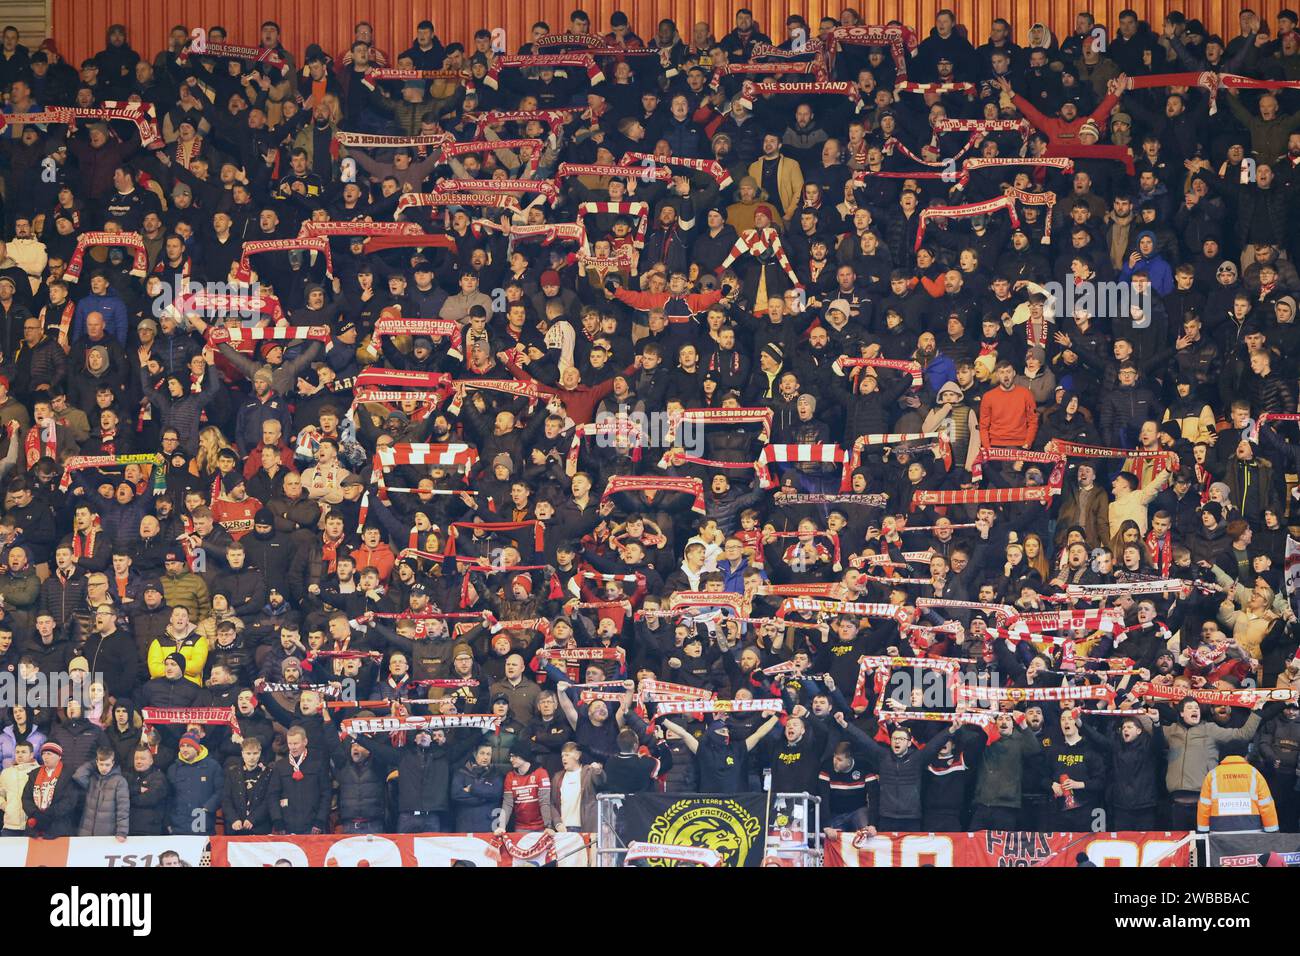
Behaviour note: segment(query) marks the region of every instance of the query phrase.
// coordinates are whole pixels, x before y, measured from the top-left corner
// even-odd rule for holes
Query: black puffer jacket
[[[383,767],[370,755],[359,761],[351,760],[350,747],[344,747],[335,757],[335,778],[338,784],[338,810],[340,822],[346,824],[353,820],[384,821],[386,812],[386,777]]]
[[[1107,799],[1110,809],[1133,811],[1150,809],[1155,806],[1162,795],[1161,777],[1165,765],[1164,756],[1165,744],[1162,730],[1157,724],[1152,730],[1146,730],[1132,742],[1125,742],[1120,735],[1120,727],[1116,726],[1108,733],[1101,733],[1084,722],[1082,730],[1089,743],[1106,755],[1108,774]]]
[[[156,765],[141,774],[133,770],[125,774],[129,788],[131,805],[130,822],[130,835],[158,835],[163,833],[166,807],[170,788],[165,775]]]

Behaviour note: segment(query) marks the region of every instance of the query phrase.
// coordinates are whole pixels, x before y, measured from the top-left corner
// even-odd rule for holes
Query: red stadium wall
[[[814,25],[825,12],[835,15],[845,6],[854,6],[872,24],[896,18],[907,24],[928,28],[938,8],[953,8],[977,45],[985,40],[991,19],[1001,16],[1012,24],[1016,41],[1023,43],[1033,22],[1046,22],[1057,34],[1070,28],[1076,11],[1089,8],[1100,22],[1114,29],[1119,11],[1130,6],[1158,29],[1164,10],[1179,9],[1227,38],[1237,35],[1240,6],[1216,0],[1097,0],[1093,3],[1062,0],[833,0],[597,0],[424,0],[333,0],[327,3],[273,0],[51,0],[51,31],[65,55],[77,62],[103,48],[107,26],[117,22],[128,24],[131,43],[140,54],[151,57],[163,47],[173,25],[225,25],[232,43],[256,44],[261,21],[274,18],[281,26],[286,46],[298,57],[309,43],[316,42],[333,55],[350,44],[354,22],[365,19],[374,24],[379,47],[392,54],[410,45],[416,22],[432,19],[443,42],[469,40],[477,28],[505,27],[512,52],[526,37],[533,21],[545,20],[559,33],[570,11],[581,6],[593,17],[593,28],[607,29],[609,15],[618,8],[626,12],[640,36],[651,35],[659,18],[671,17],[687,35],[691,24],[703,18],[723,33],[731,27],[734,10],[748,5],[765,32],[779,31],[785,16],[799,11]],[[1253,7],[1269,22],[1283,6],[1282,0],[1268,0]]]

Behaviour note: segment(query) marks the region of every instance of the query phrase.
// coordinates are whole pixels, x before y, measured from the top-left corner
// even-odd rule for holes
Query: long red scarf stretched
[[[895,98],[899,93],[906,92],[921,95],[932,92],[944,94],[949,93],[964,93],[973,96],[977,93],[976,84],[969,82],[916,82],[904,80],[896,83],[894,91]]]
[[[534,539],[534,550],[540,552],[544,547],[544,526],[542,522],[535,520],[508,522],[454,522],[448,525],[448,533],[444,556],[454,556],[456,552],[456,542],[460,528],[487,532],[504,532],[532,528]]]
[[[477,729],[487,731],[496,729],[502,718],[494,715],[480,714],[458,714],[424,715],[407,714],[402,716],[358,717],[348,718],[341,722],[340,729],[342,734],[355,736],[361,734],[405,732],[440,729]]]
[[[670,421],[670,428],[675,433],[679,423],[687,422],[705,425],[717,423],[742,424],[758,422],[762,425],[760,440],[764,442],[768,440],[774,416],[773,410],[769,408],[725,407],[721,408],[685,408],[678,417]]]
[[[367,221],[354,220],[348,221],[327,221],[307,220],[300,225],[299,238],[311,238],[323,236],[363,236],[367,237],[393,235],[417,235],[421,232],[419,224],[408,222]]]
[[[1162,74],[1143,76],[1127,76],[1126,89],[1137,89],[1179,86],[1204,88],[1210,98],[1209,111],[1212,116],[1217,112],[1217,94],[1220,87],[1235,89],[1265,89],[1269,90],[1300,89],[1300,80],[1281,80],[1259,79],[1233,74],[1205,71]]]
[[[327,326],[298,326],[281,324],[269,326],[236,327],[210,326],[207,331],[208,341],[214,344],[224,342],[235,344],[260,341],[315,341],[328,342],[331,338],[331,329]]]
[[[954,491],[918,490],[913,492],[910,505],[911,511],[923,507],[996,503],[1017,503],[1034,501],[1046,506],[1050,503],[1051,489],[1046,486],[1034,486],[1032,487],[968,489]]]
[[[78,282],[83,269],[85,252],[87,248],[99,246],[120,247],[132,250],[133,257],[130,275],[143,279],[147,275],[148,257],[142,236],[136,232],[84,232],[79,235],[76,247],[66,266],[62,279],[67,282]]]
[[[71,485],[73,473],[80,470],[119,467],[134,465],[159,467],[164,463],[161,453],[146,454],[79,456],[69,458],[64,464],[64,472],[59,485],[60,490],[66,492]]]
[[[188,45],[177,54],[177,60],[183,65],[188,63],[188,58],[193,55],[236,59],[255,64],[266,64],[280,69],[282,73],[287,73],[290,67],[277,50],[259,45],[249,46],[226,43],[214,43],[208,42],[201,46]]]
[[[759,96],[772,95],[810,96],[815,95],[841,96],[855,102],[860,99],[861,92],[855,83],[844,81],[791,82],[773,81],[745,81],[742,85],[741,97],[752,103]]]
[[[208,318],[224,319],[229,316],[241,316],[254,317],[267,314],[277,323],[283,320],[284,314],[278,298],[264,294],[222,294],[193,290],[178,297],[165,308],[171,314],[185,316],[197,315]]]
[[[897,75],[906,78],[908,57],[917,48],[917,38],[910,28],[899,25],[860,25],[834,28],[826,37],[826,42],[832,50],[839,44],[852,45],[889,46]]]
[[[623,492],[642,490],[652,490],[658,492],[675,492],[693,495],[692,510],[700,514],[706,513],[703,484],[700,478],[623,475],[615,475],[610,477],[601,498],[602,503],[613,495]]]
[[[724,166],[716,160],[685,157],[662,156],[651,153],[628,151],[622,155],[620,162],[626,164],[633,160],[644,163],[647,159],[661,165],[687,168],[705,173],[715,180],[720,189],[727,189],[732,183],[732,178]]]
[[[911,377],[913,390],[921,389],[923,382],[923,369],[919,362],[912,360],[889,359],[876,357],[870,358],[858,358],[846,356],[842,356],[837,360],[841,368],[857,368],[862,367],[883,368],[908,373]]]
[[[1087,700],[1113,701],[1116,689],[1107,684],[1060,687],[1028,687],[1022,688],[1000,687],[985,687],[961,685],[956,690],[957,703],[982,703],[1038,701]]]
[[[983,465],[989,461],[1018,461],[1039,464],[1051,464],[1053,467],[1046,480],[1046,486],[1050,494],[1057,495],[1062,491],[1066,466],[1066,456],[1058,451],[1046,451],[1038,452],[1008,447],[986,446],[980,448],[971,468],[972,481],[980,482],[983,477]]]
[[[1225,706],[1253,708],[1260,700],[1285,702],[1300,699],[1300,689],[1284,688],[1221,690],[1209,688],[1194,689],[1139,681],[1130,691],[1135,697],[1176,702],[1188,696],[1205,706]]]
[[[369,148],[416,148],[427,147],[440,148],[454,141],[454,136],[448,133],[442,133],[418,135],[395,135],[373,134],[356,131],[337,130],[334,135],[335,141],[342,146]]]
[[[968,218],[978,215],[988,215],[999,210],[1005,210],[1009,216],[1012,226],[1018,228],[1020,223],[1015,208],[1015,201],[1011,197],[1004,196],[993,199],[956,206],[934,206],[921,210],[918,217],[918,229],[914,248],[918,250],[922,247],[927,224],[930,219],[939,218]]]
[[[432,338],[449,338],[451,350],[459,355],[463,347],[463,338],[460,324],[454,320],[435,318],[423,318],[391,317],[378,319],[375,323],[373,333],[377,337],[390,336],[394,335],[421,336]]]
[[[1035,127],[1026,119],[1012,120],[998,120],[946,118],[934,122],[933,131],[938,134],[957,132],[969,132],[985,134],[993,132],[1018,132],[1023,139],[1028,139]]]
[[[581,111],[584,107],[568,107],[543,110],[519,111],[499,111],[467,112],[464,117],[466,121],[475,123],[474,139],[481,139],[483,127],[509,122],[523,124],[533,120],[546,124],[553,133],[572,119],[571,113]]]
[[[1129,146],[1103,145],[1095,145],[1089,146],[1077,143],[1053,141],[1048,144],[1045,155],[1052,157],[1063,157],[1071,159],[1092,160],[1104,160],[1122,163],[1129,176],[1136,175],[1132,150]]]
[[[721,89],[722,77],[726,75],[750,74],[767,75],[814,75],[818,83],[828,82],[829,77],[823,60],[819,57],[811,61],[801,62],[767,63],[752,62],[744,63],[732,63],[714,68],[709,87],[715,91]]]
[[[238,266],[237,277],[241,282],[247,282],[251,280],[250,258],[254,255],[272,252],[301,250],[320,254],[324,258],[326,276],[333,278],[332,259],[329,241],[325,236],[312,237],[245,241],[242,246],[241,255]]]
[[[590,53],[563,53],[561,54],[515,55],[497,56],[484,79],[483,84],[494,90],[499,87],[499,75],[502,69],[511,68],[524,69],[534,67],[580,67],[585,69],[590,86],[594,86],[604,81],[604,74]]]
[[[845,471],[845,481],[841,490],[846,492],[850,490],[852,473],[860,467],[862,448],[874,445],[886,445],[890,446],[908,443],[913,451],[932,449],[936,459],[944,462],[945,470],[950,470],[952,465],[952,449],[948,438],[940,432],[913,432],[911,433],[881,433],[864,435],[855,440],[851,457]],[[917,442],[926,443],[922,445],[911,444]]]
[[[186,725],[191,724],[228,726],[236,733],[240,732],[235,707],[178,707],[162,708],[146,707],[141,710],[144,725]]]

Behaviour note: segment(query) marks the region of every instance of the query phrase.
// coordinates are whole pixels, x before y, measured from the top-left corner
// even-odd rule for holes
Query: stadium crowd
[[[624,14],[538,24],[515,54],[485,29],[457,43],[419,22],[408,50],[379,50],[365,22],[348,50],[286,49],[272,21],[254,38],[177,25],[165,39],[111,27],[101,53],[69,64],[52,38],[30,53],[10,26],[1,42],[3,229],[0,258],[0,415],[4,438],[0,658],[15,697],[0,732],[4,835],[593,830],[599,792],[815,793],[828,830],[1297,829],[1300,638],[1285,576],[1297,453],[1300,35],[1291,10],[1270,26],[1246,9],[1232,38],[1172,11],[1160,22],[994,24],[980,39],[942,10],[931,25],[869,25],[848,8],[836,20],[633,25]]]

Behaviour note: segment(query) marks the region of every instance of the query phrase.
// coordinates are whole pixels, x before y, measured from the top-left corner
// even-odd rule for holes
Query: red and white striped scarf
[[[725,270],[740,256],[747,253],[757,257],[770,250],[796,288],[804,288],[791,264],[777,231],[771,227],[764,229],[749,229],[741,233],[719,268]]]
[[[1044,224],[1044,232],[1040,240],[1040,244],[1051,244],[1052,215],[1057,199],[1056,195],[1050,191],[1038,192],[1031,192],[1008,186],[1007,194],[1017,202],[1023,205],[1039,205],[1047,207],[1043,220]],[[1072,161],[1066,160],[1068,162],[1072,165]],[[1040,344],[1037,340],[1034,344]]]
[[[518,111],[498,111],[466,112],[464,120],[475,123],[475,139],[481,139],[483,127],[501,123],[512,122],[523,124],[534,120],[548,125],[553,133],[572,119],[571,113],[580,111],[584,107],[569,107],[544,110]]]
[[[84,232],[79,235],[75,249],[67,264],[62,278],[66,282],[78,282],[83,269],[86,248],[103,246],[128,248],[133,252],[131,275],[143,279],[147,275],[148,257],[142,236],[136,232]]]
[[[977,91],[976,84],[969,82],[916,82],[904,80],[896,83],[894,91],[895,98],[899,94],[905,92],[923,95],[927,93],[964,93],[974,96]]]
[[[1034,501],[1046,506],[1050,503],[1051,489],[1045,485],[1029,487],[971,489],[944,491],[922,489],[914,491],[910,505],[911,510],[923,507],[982,504],[992,503],[997,504],[1029,502]]]
[[[1008,196],[1002,196],[993,199],[956,206],[935,206],[926,208],[919,213],[917,235],[914,249],[919,250],[923,244],[924,235],[928,220],[936,218],[968,218],[979,215],[988,215],[999,210],[1006,210],[1013,227],[1019,227],[1019,218],[1016,212],[1014,199]]]
[[[773,487],[776,483],[770,472],[770,465],[775,462],[783,463],[802,462],[837,463],[843,465],[849,460],[849,453],[839,446],[823,443],[812,444],[768,444],[760,453],[754,464],[755,471],[761,487],[765,489]]]
[[[684,409],[678,416],[670,416],[669,424],[671,432],[675,433],[679,424],[683,422],[699,423],[705,425],[715,423],[731,423],[740,424],[758,422],[762,424],[760,440],[764,442],[768,440],[774,416],[772,409],[740,407],[724,408],[696,408]]]
[[[1016,618],[1019,612],[1012,605],[934,597],[918,597],[915,602],[917,610],[929,608],[955,608],[974,611],[985,614],[993,614],[998,622],[1002,624],[1012,621]]]
[[[689,158],[665,156],[642,152],[628,151],[623,154],[620,162],[627,165],[632,159],[640,162],[649,159],[660,165],[683,167],[705,173],[715,180],[720,189],[727,189],[732,183],[731,176],[723,165],[714,159]]]
[[[509,68],[525,69],[530,68],[580,67],[585,69],[589,84],[594,86],[604,81],[604,74],[592,55],[587,53],[560,53],[562,54],[505,55],[496,58],[484,78],[484,85],[495,90],[499,85],[499,77],[501,70]]]
[[[577,213],[580,222],[585,215],[606,214],[634,216],[638,222],[635,234],[634,243],[636,248],[643,248],[648,227],[649,217],[649,203],[637,201],[630,202],[591,201],[578,204]],[[666,171],[666,167],[656,167]]]
[[[1098,584],[1071,584],[1066,587],[1066,598],[1081,598],[1091,600],[1097,600],[1128,594],[1153,594],[1176,593],[1184,599],[1191,594],[1195,585],[1183,579],[1160,579],[1145,581],[1134,581]]]
[[[210,326],[207,331],[207,338],[210,343],[228,342],[236,345],[247,342],[264,341],[307,341],[311,340],[326,342],[331,339],[331,329],[327,326],[297,326],[285,324],[279,324],[271,326],[235,327]]]

